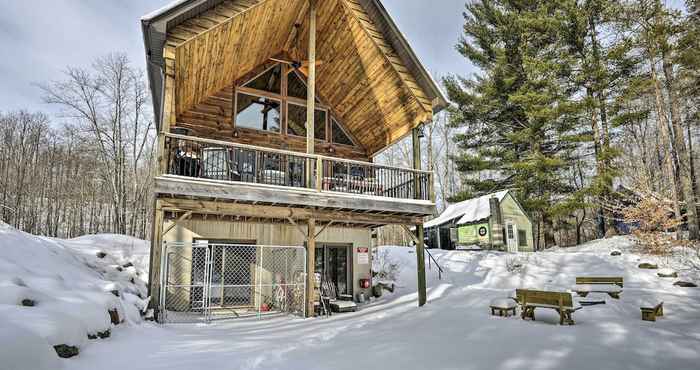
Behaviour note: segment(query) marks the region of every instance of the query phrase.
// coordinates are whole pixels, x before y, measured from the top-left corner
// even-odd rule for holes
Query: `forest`
[[[444,40],[455,45],[455,58],[464,57],[477,71],[469,76],[448,70],[437,76],[452,105],[423,128],[422,152],[424,168],[434,171],[438,213],[450,203],[507,188],[514,190],[536,226],[536,242],[539,248],[573,245],[622,231],[624,225],[675,232],[674,240],[697,240],[700,236],[697,204],[698,138],[700,88],[700,24],[699,1],[623,0],[478,0],[465,2],[463,34],[459,40]],[[97,58],[88,69],[68,67],[55,80],[37,84],[44,101],[61,113],[55,117],[41,112],[0,112],[0,220],[31,233],[50,236],[71,237],[88,233],[107,232],[149,238],[155,127],[145,74],[122,53]],[[394,165],[410,166],[411,145],[404,140],[380,155],[374,161]],[[380,243],[408,243],[401,230],[389,228],[380,231]]]

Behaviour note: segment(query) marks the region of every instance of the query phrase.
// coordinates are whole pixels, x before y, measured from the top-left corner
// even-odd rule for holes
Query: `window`
[[[237,93],[236,127],[240,127],[266,131],[280,132],[280,103],[274,99],[258,97],[241,93]]]
[[[332,118],[332,142],[336,144],[351,145],[355,145],[352,141],[345,133],[336,120]]]
[[[281,66],[278,64],[257,77],[243,86],[259,90],[269,92],[277,94],[281,94]]]
[[[294,104],[288,104],[287,119],[288,127],[287,132],[289,135],[306,136],[306,120],[307,110],[305,106]],[[326,140],[326,111],[318,109],[315,112],[314,136],[316,140]]]
[[[527,247],[527,234],[525,230],[518,230],[518,239],[519,243],[518,243],[520,247]]]
[[[288,86],[287,88],[289,96],[298,98],[303,99],[307,99],[307,90],[305,82],[300,78],[296,72],[291,72],[288,76]]]
[[[281,64],[277,64],[241,86],[236,95],[235,125],[238,127],[278,133],[281,133],[282,121],[281,108],[283,103],[287,105],[286,130],[284,134],[303,137],[307,136],[306,123],[306,111],[305,102],[307,98],[307,89],[305,77],[296,70],[290,70]],[[335,144],[354,146],[356,145],[343,129],[337,120],[331,117],[327,107],[323,106],[319,99],[315,99],[319,106],[315,112],[314,136],[316,140],[325,141],[330,141]],[[282,91],[282,82],[283,72],[287,72],[287,91]]]

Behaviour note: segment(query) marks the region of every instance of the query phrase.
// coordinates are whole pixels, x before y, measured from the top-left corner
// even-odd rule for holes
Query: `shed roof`
[[[413,127],[430,120],[431,115],[443,109],[447,104],[446,98],[419,60],[379,0],[325,0],[318,5],[318,58],[325,63],[318,68],[317,90],[319,94],[335,111],[354,135],[361,138],[368,153],[373,154],[404,137]],[[166,45],[175,49],[170,57],[175,61],[173,66],[176,83],[176,114],[183,113],[209,97],[230,87],[231,83],[272,57],[288,54],[306,55],[307,22],[305,16],[308,0],[179,0],[141,18],[148,65],[148,72],[157,124],[161,123],[164,105],[164,67],[166,63]]]
[[[438,226],[454,221],[458,225],[470,223],[486,219],[491,216],[491,212],[490,208],[489,199],[495,197],[502,201],[510,190],[503,190],[498,192],[493,193],[474,198],[450,205],[440,216],[425,223],[423,227],[428,228]]]

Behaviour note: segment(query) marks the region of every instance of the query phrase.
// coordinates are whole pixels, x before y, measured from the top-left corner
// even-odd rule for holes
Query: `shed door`
[[[506,221],[506,235],[508,252],[514,253],[518,252],[518,232],[517,227],[512,221]]]

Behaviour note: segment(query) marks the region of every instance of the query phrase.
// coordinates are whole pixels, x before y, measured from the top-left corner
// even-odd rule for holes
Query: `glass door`
[[[351,259],[350,246],[342,246],[322,244],[318,244],[316,248],[316,253],[315,268],[317,273],[334,284],[338,294],[352,294],[352,287],[351,280],[352,276],[351,267]]]

